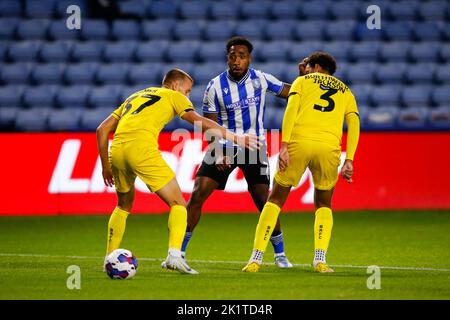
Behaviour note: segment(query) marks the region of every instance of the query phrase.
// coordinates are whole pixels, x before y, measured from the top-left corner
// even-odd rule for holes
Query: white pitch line
[[[21,257],[44,258],[58,258],[81,259],[85,259],[102,260],[102,257],[88,256],[68,256],[60,255],[38,254],[34,254],[4,253],[0,253],[0,256]],[[398,270],[417,271],[429,271],[446,272],[450,272],[450,269],[446,268],[429,268],[425,267],[389,266],[376,266],[382,269]],[[247,262],[241,261],[237,261],[203,260],[199,260],[193,259],[188,262],[198,263],[217,264],[238,264],[242,265]],[[332,267],[339,268],[367,269],[370,266],[344,265],[331,265]],[[165,259],[153,258],[138,258],[138,260],[147,261],[162,261]],[[294,262],[293,266],[300,267],[311,267],[311,264],[295,264]],[[262,263],[265,265],[271,265],[271,263]]]

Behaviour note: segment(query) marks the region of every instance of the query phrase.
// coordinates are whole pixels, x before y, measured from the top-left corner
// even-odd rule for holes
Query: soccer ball
[[[106,257],[106,262],[105,266],[106,272],[111,279],[129,279],[135,276],[137,270],[138,264],[136,257],[132,253],[131,251],[124,249],[117,249],[112,252]]]

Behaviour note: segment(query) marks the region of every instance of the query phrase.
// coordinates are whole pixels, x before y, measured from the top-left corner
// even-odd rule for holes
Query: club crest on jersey
[[[261,83],[259,79],[253,79],[252,82],[253,86],[255,89],[259,89],[261,87]]]
[[[224,88],[223,91],[225,95],[227,95],[229,90],[227,89],[229,88]]]

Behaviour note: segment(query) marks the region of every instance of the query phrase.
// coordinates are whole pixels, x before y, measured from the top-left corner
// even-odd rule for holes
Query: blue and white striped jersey
[[[263,124],[265,107],[265,98],[266,90],[278,96],[283,88],[284,83],[271,75],[258,70],[249,68],[247,74],[238,82],[232,79],[227,70],[211,80],[206,89],[202,105],[203,113],[218,113],[218,123],[228,129],[238,134],[251,133],[264,137],[264,128]]]

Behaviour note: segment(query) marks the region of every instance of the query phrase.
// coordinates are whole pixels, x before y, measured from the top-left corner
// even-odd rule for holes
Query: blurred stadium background
[[[97,0],[0,0],[0,131],[56,132],[61,131],[92,131],[104,117],[130,93],[150,85],[159,85],[163,73],[175,65],[191,73],[196,81],[191,98],[196,106],[200,105],[205,86],[212,77],[225,69],[225,43],[228,38],[236,34],[248,36],[255,46],[253,67],[273,74],[283,81],[292,82],[297,75],[296,63],[314,50],[325,50],[334,54],[338,62],[337,76],[350,85],[359,103],[363,130],[450,130],[450,1],[444,1],[309,1],[269,0],[247,1],[229,0],[225,1],[175,0],[156,1],[146,0],[127,0],[107,1],[110,5],[103,9]],[[282,111],[283,101],[270,96],[265,121],[267,128],[281,128]],[[382,30],[370,30],[366,27],[367,7],[375,3],[381,8]],[[70,30],[66,27],[67,7],[74,4],[81,8],[81,30]],[[176,120],[167,127],[169,131],[180,126],[191,127]]]

